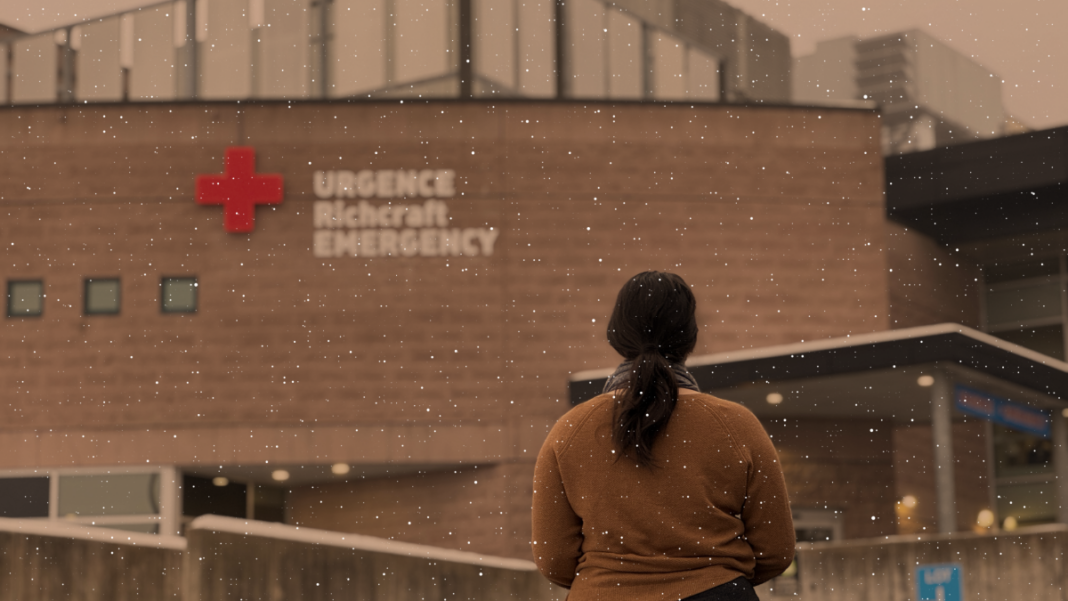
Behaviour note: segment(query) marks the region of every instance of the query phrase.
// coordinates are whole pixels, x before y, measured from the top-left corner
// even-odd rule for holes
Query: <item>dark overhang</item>
[[[1068,199],[1068,126],[940,148],[928,151],[887,157],[885,161],[887,213],[890,218],[929,235],[946,244],[1034,233],[1068,227],[1068,212],[1063,205]]]
[[[939,324],[877,333],[691,358],[686,364],[702,390],[711,391],[754,384],[768,384],[884,370],[900,370],[909,366],[938,364],[959,366],[1055,399],[1068,400],[1068,364],[964,326],[956,324]],[[595,372],[576,373],[569,382],[570,401],[574,405],[599,395],[612,368]]]

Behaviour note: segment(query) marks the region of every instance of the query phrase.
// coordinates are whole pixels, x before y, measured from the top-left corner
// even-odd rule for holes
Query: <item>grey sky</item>
[[[731,4],[748,12],[791,37],[794,56],[812,52],[817,41],[847,35],[867,36],[913,28],[922,28],[987,67],[1004,79],[1005,104],[1009,113],[1036,129],[1068,124],[1068,66],[1068,37],[1062,31],[1068,23],[1068,3],[1064,0],[1019,0],[1009,3],[998,0],[728,0]],[[34,32],[157,2],[142,0],[2,0],[0,4],[0,22],[30,32]]]

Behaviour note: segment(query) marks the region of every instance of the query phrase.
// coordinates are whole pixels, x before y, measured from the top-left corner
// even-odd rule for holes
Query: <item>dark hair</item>
[[[653,465],[652,444],[674,410],[678,397],[678,386],[670,365],[682,363],[695,347],[698,330],[695,315],[695,297],[683,279],[677,275],[665,272],[647,271],[632,277],[620,290],[608,325],[607,338],[612,347],[632,364],[628,385],[617,398],[612,436],[622,454],[633,458],[642,466]]]

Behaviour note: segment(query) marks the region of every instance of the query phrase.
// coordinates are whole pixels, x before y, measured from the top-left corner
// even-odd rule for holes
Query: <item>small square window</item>
[[[8,317],[41,316],[43,309],[43,283],[40,279],[31,281],[8,281],[8,309],[7,313]]]
[[[84,314],[116,314],[120,313],[121,291],[120,279],[116,278],[94,278],[85,280]]]
[[[197,279],[193,277],[174,277],[172,278],[162,278],[161,283],[161,307],[163,312],[171,313],[184,312],[197,312]]]

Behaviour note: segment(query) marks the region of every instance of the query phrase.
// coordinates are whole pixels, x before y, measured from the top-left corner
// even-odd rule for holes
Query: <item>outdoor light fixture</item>
[[[1062,416],[1068,418],[1068,408],[1064,408],[1066,409],[1062,409]]]
[[[931,387],[934,383],[934,377],[930,375],[921,375],[917,380],[917,384],[922,387]]]
[[[283,469],[279,469],[272,472],[272,479],[281,482],[285,481],[289,479],[290,475],[288,471]]]
[[[223,487],[228,486],[229,482],[228,478],[222,476],[218,476],[213,478],[212,482],[215,486],[219,487]]]
[[[1018,525],[1016,518],[1012,516],[1008,516],[1003,522],[1002,528],[1007,531],[1011,531],[1016,529]]]
[[[901,502],[904,507],[911,509],[916,507],[918,501],[915,496],[911,495],[907,495],[902,498]]]
[[[776,392],[771,392],[766,397],[767,404],[776,405],[780,404],[783,400],[783,395]]]
[[[976,523],[981,527],[988,528],[994,524],[995,520],[994,513],[989,509],[984,509],[979,512]]]
[[[333,474],[338,475],[344,475],[348,473],[351,469],[349,465],[345,463],[336,463],[331,466],[331,470]]]

